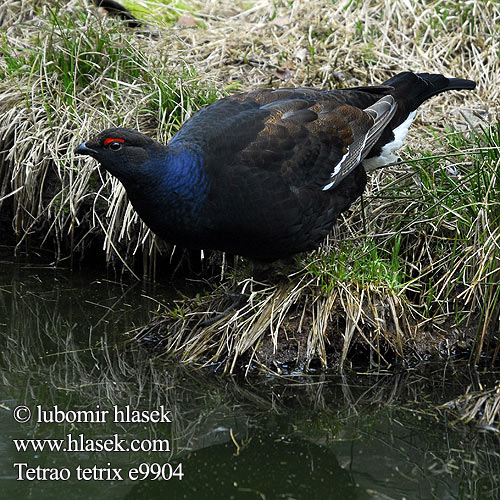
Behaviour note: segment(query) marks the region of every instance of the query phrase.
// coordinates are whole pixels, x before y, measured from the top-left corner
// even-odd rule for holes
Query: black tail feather
[[[383,85],[391,86],[395,89],[392,93],[396,99],[401,98],[408,101],[409,107],[408,112],[413,111],[426,100],[435,95],[450,90],[471,90],[476,87],[476,83],[470,80],[458,78],[447,78],[439,74],[430,74],[424,73],[416,74],[409,72],[405,72],[397,75],[386,81]]]

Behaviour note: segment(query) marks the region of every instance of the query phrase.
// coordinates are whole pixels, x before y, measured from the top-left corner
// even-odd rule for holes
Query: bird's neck
[[[201,153],[195,148],[181,144],[174,147],[166,147],[149,157],[141,170],[143,174],[134,184],[130,183],[125,186],[130,200],[141,217],[153,229],[161,221],[171,219],[171,224],[180,223],[184,220],[197,220],[202,209],[210,188]]]
[[[164,159],[160,159],[161,164],[166,163],[167,167],[162,169],[160,188],[164,190],[166,195],[170,196],[174,195],[178,200],[203,201],[206,197],[209,185],[204,164],[203,156],[199,149],[190,145],[179,144],[174,147],[167,147]]]

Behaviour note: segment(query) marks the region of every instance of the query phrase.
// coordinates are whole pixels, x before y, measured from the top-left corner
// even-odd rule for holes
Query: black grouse
[[[107,15],[115,16],[119,18],[128,26],[132,28],[136,28],[142,25],[141,21],[134,17],[132,13],[125,7],[115,0],[94,0],[94,4]]]
[[[270,261],[317,248],[339,217],[363,192],[366,184],[366,170],[395,160],[392,151],[400,147],[417,109],[427,99],[444,91],[476,88],[473,81],[436,75],[405,72],[393,77],[380,86],[360,87],[327,91],[310,88],[261,89],[230,96],[212,103],[189,119],[166,146],[136,131],[123,128],[108,129],[80,145],[74,152],[91,156],[123,183],[131,203],[142,219],[157,235],[167,241],[187,248],[220,250],[261,261]]]

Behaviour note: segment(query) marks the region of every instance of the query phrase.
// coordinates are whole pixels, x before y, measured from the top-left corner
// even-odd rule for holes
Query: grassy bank
[[[443,145],[449,152],[405,161],[404,170],[364,198],[362,203],[338,229],[323,249],[297,260],[296,269],[286,269],[265,284],[244,278],[246,271],[236,272],[229,283],[202,297],[181,302],[142,332],[141,336],[158,339],[166,356],[180,356],[187,363],[218,364],[231,373],[236,367],[251,369],[257,366],[278,372],[309,368],[319,362],[322,367],[343,367],[357,357],[369,358],[371,364],[387,366],[400,359],[410,363],[437,356],[445,358],[458,354],[467,355],[476,364],[484,357],[495,363],[500,347],[498,340],[499,286],[499,208],[500,128],[498,124],[488,129],[479,130],[468,135],[456,132],[448,134]],[[234,291],[243,293],[243,307],[235,307]]]
[[[422,106],[399,162],[372,174],[366,194],[340,222],[328,242],[317,252],[300,257],[262,282],[254,280],[244,260],[225,267],[223,280],[217,278],[212,292],[176,304],[138,334],[140,339],[155,339],[155,351],[196,366],[215,365],[225,372],[259,369],[277,372],[346,367],[360,359],[374,367],[465,353],[473,362],[497,360],[500,348],[498,336],[499,294],[499,220],[500,126],[498,121],[500,4],[490,1],[357,2],[353,0],[308,2],[125,2],[144,25],[132,30],[116,19],[100,16],[88,2],[4,2],[0,8],[1,37],[0,54],[0,231],[28,252],[40,246],[57,261],[98,258],[128,272],[154,277],[159,255],[167,261],[173,249],[156,240],[128,204],[121,183],[99,171],[92,160],[74,159],[73,150],[83,140],[108,126],[129,126],[166,142],[189,116],[206,104],[232,91],[284,85],[330,88],[379,83],[401,70],[433,72],[474,79],[479,85],[473,93],[445,93]]]

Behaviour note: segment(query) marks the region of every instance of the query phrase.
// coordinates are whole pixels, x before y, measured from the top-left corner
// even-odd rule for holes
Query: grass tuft
[[[395,178],[364,197],[363,210],[355,210],[323,248],[296,262],[295,270],[269,280],[272,285],[234,277],[208,295],[179,302],[172,311],[162,311],[160,318],[140,332],[139,338],[156,339],[160,352],[198,366],[220,365],[225,372],[254,369],[257,365],[267,371],[305,370],[319,363],[323,368],[344,367],[359,352],[368,352],[371,364],[386,366],[398,361],[408,363],[436,356],[470,352],[471,361],[478,363],[481,357],[496,361],[500,347],[497,334],[499,315],[499,289],[498,234],[499,222],[500,126],[496,124],[471,135],[451,131],[439,145],[450,153],[411,159],[393,168]],[[234,290],[241,290],[243,306],[234,308]]]

